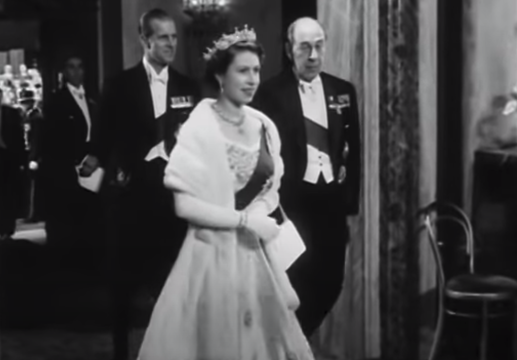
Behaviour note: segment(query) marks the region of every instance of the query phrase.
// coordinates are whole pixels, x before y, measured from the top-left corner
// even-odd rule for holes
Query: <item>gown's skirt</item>
[[[212,242],[203,236],[203,231],[190,228],[181,251],[156,304],[139,353],[138,360],[312,360],[313,356],[308,343],[301,330],[293,311],[288,309],[284,290],[285,282],[269,263],[259,240],[250,232],[239,230],[236,237],[230,236],[227,241]]]

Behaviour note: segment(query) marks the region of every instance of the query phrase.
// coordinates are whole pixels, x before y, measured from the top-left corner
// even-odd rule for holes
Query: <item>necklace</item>
[[[242,128],[241,128],[245,120],[245,114],[241,114],[238,119],[236,119],[232,118],[227,115],[220,109],[214,104],[212,107],[219,117],[226,122],[236,127],[237,127],[239,132],[242,133]]]

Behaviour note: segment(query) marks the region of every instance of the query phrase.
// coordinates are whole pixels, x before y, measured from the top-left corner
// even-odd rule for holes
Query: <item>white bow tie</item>
[[[299,85],[303,93],[308,94],[312,94],[313,96],[316,92],[316,85],[312,83],[300,82]]]
[[[152,73],[151,74],[150,78],[151,82],[158,82],[166,85],[168,78],[167,74],[168,75],[164,70],[160,75],[156,75]]]
[[[83,87],[79,88],[71,87],[72,93],[79,98],[82,99],[85,97],[85,92]]]
[[[315,78],[310,82],[304,81],[300,79],[299,80],[299,86],[303,93],[314,94],[315,94],[319,86],[321,86],[321,79],[319,76]]]

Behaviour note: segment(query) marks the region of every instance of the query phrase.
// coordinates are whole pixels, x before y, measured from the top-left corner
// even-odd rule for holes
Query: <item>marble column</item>
[[[419,43],[418,10],[419,0],[383,0],[379,2],[380,32],[380,131],[380,177],[381,195],[380,200],[381,222],[380,263],[381,283],[380,290],[381,304],[382,354],[384,359],[413,359],[417,357],[418,343],[418,291],[418,255],[415,236],[415,214],[418,208],[419,180],[419,162],[420,158],[419,139],[420,114],[419,107]]]

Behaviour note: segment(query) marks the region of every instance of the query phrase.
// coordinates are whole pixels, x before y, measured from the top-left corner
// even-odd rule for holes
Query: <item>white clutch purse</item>
[[[280,210],[283,218],[283,222],[280,226],[281,230],[276,238],[264,244],[265,250],[269,258],[278,266],[280,270],[285,271],[305,252],[306,247],[301,237],[292,221],[288,219],[282,207],[280,205]]]
[[[276,277],[279,288],[286,302],[287,306],[291,311],[295,311],[300,305],[300,301],[295,290],[292,286],[288,277],[286,271],[303,253],[306,249],[305,245],[295,226],[287,217],[283,209],[279,207],[283,218],[283,223],[280,225],[281,229],[277,237],[270,241],[263,243],[264,250],[271,266],[271,268]]]

